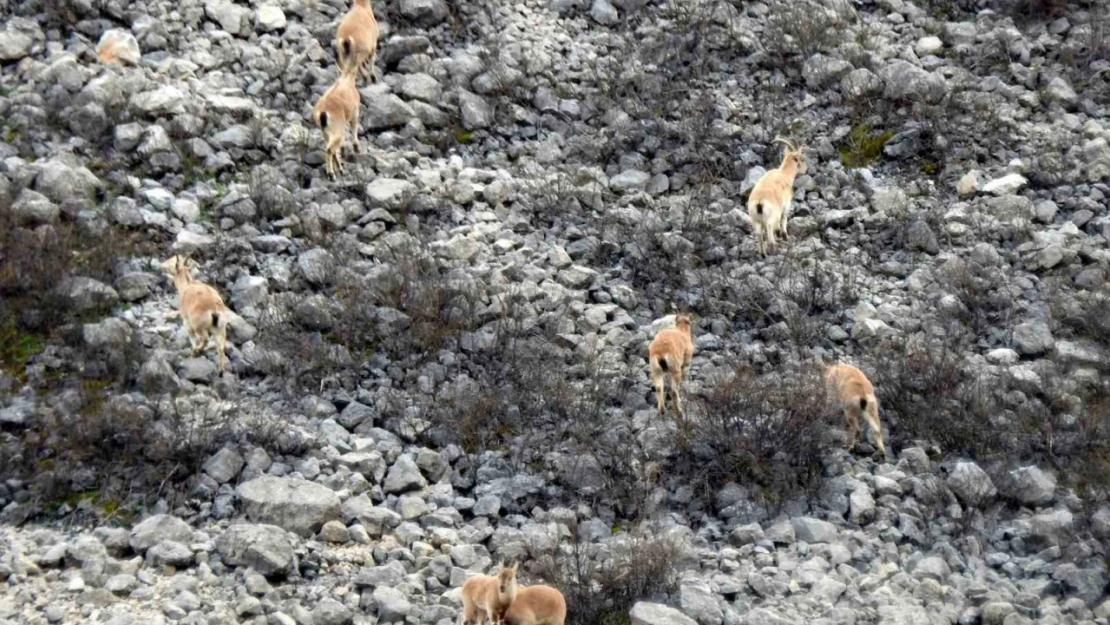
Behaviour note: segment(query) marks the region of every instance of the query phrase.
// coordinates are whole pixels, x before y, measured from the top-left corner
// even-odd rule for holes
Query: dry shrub
[[[837,5],[809,0],[776,2],[771,5],[764,40],[768,49],[781,55],[790,54],[801,54],[805,59],[817,52],[835,47],[842,40],[846,23],[854,18],[850,5],[841,3]]]
[[[702,397],[688,399],[690,418],[683,434],[677,459],[673,461],[673,469],[706,492],[712,494],[729,481],[755,485],[764,504],[775,506],[797,495],[811,493],[818,483],[822,467],[821,459],[827,444],[823,440],[830,412],[825,396],[821,372],[815,368],[794,375],[772,374],[760,375],[750,368],[744,367],[710,382]]]
[[[953,332],[949,332],[946,339],[929,343],[918,339],[901,339],[886,341],[873,349],[870,368],[883,416],[890,424],[889,430],[903,440],[926,440],[936,443],[947,453],[965,454],[975,457],[996,452],[1002,445],[997,428],[991,425],[991,419],[998,409],[992,394],[995,385],[977,374],[967,371],[963,365],[963,351]]]
[[[623,535],[603,545],[587,543],[580,539],[575,527],[571,529],[572,537],[552,550],[533,550],[533,560],[526,564],[528,576],[563,591],[567,604],[567,622],[603,625],[621,625],[628,622],[628,613],[636,601],[676,593],[678,584],[679,566],[686,553],[684,545],[672,537],[650,537],[640,534]]]
[[[764,328],[776,339],[788,341],[798,349],[819,345],[825,338],[824,329],[827,323],[857,300],[856,282],[857,277],[854,271],[841,275],[818,263],[810,263],[806,266],[786,259],[779,268],[779,274],[770,280],[753,275],[731,286],[735,293],[729,298],[740,305],[740,313],[748,322],[749,327]]]

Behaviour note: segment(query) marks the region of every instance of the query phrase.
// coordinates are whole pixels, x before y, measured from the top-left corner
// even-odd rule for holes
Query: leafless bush
[[[769,13],[767,29],[764,36],[764,41],[769,50],[782,55],[799,53],[806,58],[817,52],[834,47],[841,41],[844,31],[844,24],[854,17],[848,4],[829,5],[825,3],[806,0],[799,2],[784,1],[772,4]]]
[[[743,281],[738,281],[731,287],[735,292],[731,299],[739,304],[741,313],[755,327],[762,327],[779,339],[789,341],[797,348],[812,347],[824,340],[824,326],[830,318],[840,313],[857,299],[856,288],[856,275],[850,271],[840,276],[817,262],[806,266],[787,259],[780,267],[780,274],[771,281],[752,275]]]
[[[800,494],[809,494],[817,484],[821,473],[821,458],[825,448],[823,436],[828,426],[830,412],[826,403],[821,372],[815,369],[794,375],[775,374],[759,375],[750,368],[743,367],[712,381],[702,397],[693,398],[690,423],[681,435],[681,452],[672,469],[711,494],[729,481],[753,484],[759,491],[758,496],[764,504],[774,506]]]
[[[929,343],[919,339],[900,339],[884,342],[871,351],[871,369],[874,373],[873,380],[880,405],[892,433],[904,440],[924,440],[936,443],[946,452],[976,456],[988,455],[997,452],[1003,446],[998,427],[991,422],[999,409],[993,394],[996,385],[974,372],[967,371],[963,364],[963,350],[956,333],[949,332],[945,338]]]
[[[603,625],[619,625],[628,622],[628,613],[636,601],[675,593],[677,589],[679,566],[685,555],[685,547],[675,539],[666,537],[649,537],[639,534],[629,535],[614,546],[582,542],[576,528],[572,528],[570,539],[549,550],[533,550],[533,560],[526,564],[528,576],[559,589],[564,593],[568,607],[567,622]]]
[[[957,298],[962,306],[959,310],[954,312],[954,317],[973,332],[976,337],[984,337],[991,333],[1001,332],[1001,342],[1009,343],[1015,310],[1015,295],[1011,289],[1013,279],[1009,265],[1005,263],[996,266],[969,261],[958,260],[947,265],[940,275],[940,281],[946,290]]]

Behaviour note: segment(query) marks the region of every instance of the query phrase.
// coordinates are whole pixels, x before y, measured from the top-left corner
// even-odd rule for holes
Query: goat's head
[[[805,164],[806,166],[803,146],[792,141],[779,137],[774,142],[785,144],[786,148],[783,159],[782,166],[792,165],[798,173],[805,173]]]

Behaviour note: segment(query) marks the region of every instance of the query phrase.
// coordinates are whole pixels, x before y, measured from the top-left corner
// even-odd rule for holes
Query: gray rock
[[[943,42],[939,37],[933,36],[926,36],[918,40],[914,47],[915,54],[919,57],[923,57],[938,54],[943,48]]]
[[[359,90],[363,95],[362,99],[363,113],[360,117],[360,122],[364,130],[377,131],[404,126],[417,115],[413,108],[396,95],[385,91],[384,86],[375,85]]]
[[[204,6],[207,17],[221,26],[223,30],[234,35],[247,33],[244,22],[249,14],[248,10],[227,0],[205,0]]]
[[[1043,354],[1053,349],[1055,342],[1048,323],[1041,319],[1036,319],[1019,324],[1014,328],[1013,337],[1014,347],[1019,354],[1029,356],[1035,356]]]
[[[1102,506],[1091,516],[1091,530],[1094,535],[1101,539],[1105,539],[1110,538],[1110,506]]]
[[[297,266],[302,276],[309,282],[315,285],[324,285],[330,281],[335,265],[335,260],[331,253],[321,248],[313,248],[299,255],[297,259]]]
[[[603,25],[614,25],[620,22],[620,18],[619,11],[611,4],[609,0],[593,0],[590,13],[591,17],[597,22]]]
[[[81,312],[93,310],[102,310],[110,308],[118,302],[119,297],[116,291],[111,287],[91,278],[81,276],[65,278],[58,286],[57,292],[69,305],[74,311]]]
[[[234,566],[248,567],[263,575],[270,577],[284,575],[295,569],[294,538],[280,527],[270,525],[236,524],[224,531],[216,541],[216,548],[225,563]]]
[[[723,621],[723,612],[714,593],[710,591],[708,587],[698,584],[684,583],[679,590],[679,603],[683,613],[693,618],[701,625],[720,625]]]
[[[1005,196],[1014,194],[1020,189],[1027,184],[1028,180],[1020,174],[1016,173],[1012,173],[1000,178],[994,179],[986,183],[983,187],[983,192],[998,196]]]
[[[630,169],[613,176],[609,181],[610,188],[621,193],[636,192],[643,192],[651,179],[651,174],[640,170]]]
[[[390,468],[383,483],[383,488],[386,493],[397,494],[423,488],[428,484],[410,455],[401,455]]]
[[[184,543],[190,542],[193,530],[189,524],[174,516],[159,514],[146,519],[134,527],[130,533],[129,542],[131,548],[140,553],[144,552],[160,542],[169,540]]]
[[[60,215],[60,210],[58,206],[43,194],[29,189],[23,189],[11,207],[11,212],[17,224],[25,226],[32,226],[56,223]]]
[[[162,566],[187,567],[193,564],[193,553],[189,546],[181,542],[169,540],[165,540],[151,547],[147,552],[147,561],[155,566]]]
[[[906,231],[905,238],[906,247],[911,250],[922,251],[926,252],[930,254],[935,254],[939,252],[939,244],[935,233],[926,221],[916,220],[909,225]]]
[[[835,541],[838,533],[836,526],[829,522],[810,517],[801,517],[790,520],[797,540],[809,543],[827,543]]]
[[[203,471],[213,478],[217,483],[222,484],[229,482],[237,476],[245,464],[245,460],[239,452],[233,448],[223,447],[206,461],[202,467]]]
[[[662,604],[640,601],[635,604],[630,611],[631,625],[696,625],[697,622],[676,609]]]
[[[370,208],[383,208],[387,210],[400,211],[407,207],[417,192],[414,184],[406,180],[387,178],[377,178],[366,186],[365,191],[367,202]]]
[[[131,326],[120,318],[108,318],[98,323],[92,324],[83,324],[82,329],[82,338],[85,344],[95,348],[122,348],[131,342],[133,334]]]
[[[866,68],[859,68],[849,72],[841,78],[840,86],[842,94],[851,99],[860,99],[881,93],[883,89],[883,80]]]
[[[932,556],[921,559],[915,566],[912,572],[914,578],[919,580],[929,578],[939,581],[947,580],[951,572],[950,568],[943,558],[939,556]]]
[[[182,378],[191,382],[210,383],[214,380],[217,374],[217,367],[213,361],[203,357],[193,357],[184,359],[180,362],[177,374]]]
[[[338,496],[330,489],[322,485],[298,479],[266,475],[240,485],[236,491],[243,503],[243,510],[247,517],[259,523],[274,525],[303,536],[309,536],[329,521],[339,517],[340,503]]]
[[[255,23],[257,28],[264,32],[271,32],[285,29],[287,25],[287,20],[285,15],[280,6],[273,4],[265,4],[258,7],[255,12]]]
[[[403,16],[418,23],[423,26],[431,26],[442,22],[448,16],[448,6],[444,0],[401,0],[400,5],[400,11]]]
[[[819,88],[845,75],[853,69],[852,64],[841,59],[818,53],[807,59],[803,66],[803,77],[810,88]]]
[[[320,532],[319,538],[325,542],[342,544],[348,542],[350,538],[350,534],[346,526],[340,521],[335,520],[325,523]]]
[[[929,72],[900,59],[895,59],[882,68],[879,74],[884,82],[884,96],[889,99],[900,100],[919,100],[931,103],[938,102],[944,98],[948,91],[949,87],[944,77],[936,72]]]
[[[405,97],[413,98],[434,104],[439,103],[442,96],[442,88],[440,84],[436,79],[429,75],[424,73],[405,74],[402,78],[399,90]]]
[[[39,174],[35,177],[34,188],[53,201],[60,203],[70,199],[90,199],[94,197],[98,188],[103,184],[86,167],[72,167],[57,159],[51,159],[41,163]]]
[[[489,128],[493,122],[493,111],[486,99],[468,91],[459,91],[459,105],[461,120],[464,130],[475,130]]]
[[[729,535],[729,541],[736,546],[741,546],[749,544],[753,544],[761,541],[765,538],[763,530],[758,523],[753,523],[735,528]]]
[[[598,273],[592,269],[579,265],[572,265],[572,266],[559,271],[555,279],[562,284],[570,288],[581,289],[590,286],[598,276]]]
[[[1074,516],[1067,510],[1054,510],[1041,514],[1036,515],[1023,523],[1028,524],[1029,540],[1035,548],[1045,548],[1066,545],[1074,536]]]
[[[1067,109],[1072,109],[1077,105],[1079,98],[1077,94],[1065,78],[1058,76],[1050,81],[1044,88],[1044,94],[1047,101],[1056,103]]]
[[[32,30],[18,27],[23,24],[17,24],[13,21],[9,23],[0,31],[0,62],[18,61],[29,55],[35,42]]]
[[[1035,466],[1029,466],[1014,470],[1009,473],[1010,483],[1008,489],[1012,498],[1025,505],[1042,506],[1050,504],[1055,497],[1056,479],[1054,475],[1042,470]]]
[[[380,586],[374,590],[372,597],[377,607],[377,615],[379,622],[387,623],[394,622],[403,622],[413,612],[413,606],[400,591],[390,587]]]
[[[976,463],[968,461],[957,462],[950,472],[946,480],[946,485],[965,506],[978,506],[988,502],[996,496],[997,491],[989,475],[980,468]]]

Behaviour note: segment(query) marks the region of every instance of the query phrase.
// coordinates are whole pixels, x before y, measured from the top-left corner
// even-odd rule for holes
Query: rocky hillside
[[[308,113],[336,76],[332,36],[347,6],[342,0],[32,0],[0,4],[0,208],[0,623],[253,623],[258,624],[457,623],[461,582],[505,559],[520,559],[522,579],[560,587],[574,624],[1050,625],[1108,623],[1110,409],[1110,6],[1101,0],[767,0],[379,0],[381,82],[361,85],[361,148],[334,182],[324,174],[322,140]],[[173,285],[157,264],[174,253],[190,254],[232,308],[228,372],[219,376],[213,351],[192,356]],[[765,259],[755,253],[745,194],[782,156],[776,136],[805,143],[808,166],[796,181],[789,240]],[[839,359],[858,364],[875,382],[890,457],[873,456],[870,442],[845,452],[843,419],[825,403],[818,365]],[[685,390],[687,421],[657,415],[647,372],[647,343],[677,309],[694,312],[697,351]],[[102,63],[94,50],[104,37],[124,43],[117,62]]]

